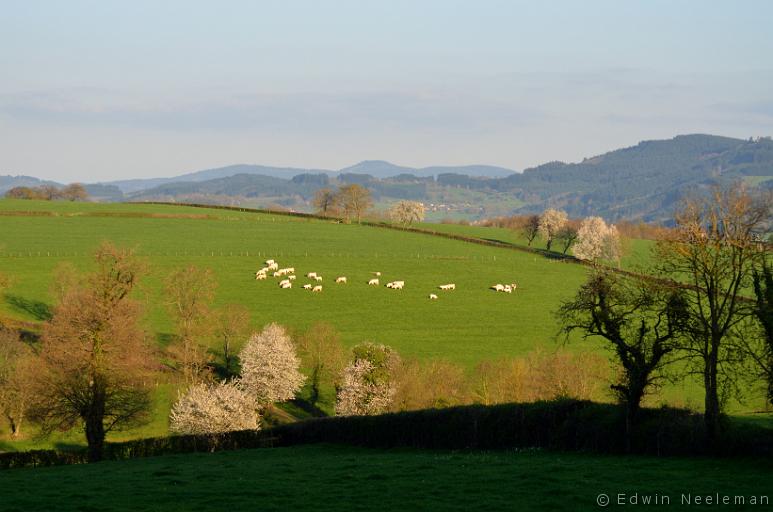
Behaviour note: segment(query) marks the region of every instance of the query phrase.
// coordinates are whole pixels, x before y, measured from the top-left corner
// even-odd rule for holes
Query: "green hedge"
[[[708,443],[702,416],[685,410],[667,408],[642,410],[638,426],[631,434],[629,450],[624,429],[624,415],[622,409],[615,405],[573,400],[487,406],[477,405],[396,413],[383,415],[321,418],[283,425],[262,431],[239,431],[217,436],[177,436],[111,443],[106,446],[105,459],[114,460],[179,453],[202,452],[317,443],[337,443],[381,448],[402,447],[425,449],[487,449],[536,448],[603,453],[630,453],[666,456],[675,455],[764,456],[773,457],[773,429],[726,421],[723,437],[713,447]],[[82,463],[86,461],[86,452],[33,451],[0,454],[0,468],[39,466]]]

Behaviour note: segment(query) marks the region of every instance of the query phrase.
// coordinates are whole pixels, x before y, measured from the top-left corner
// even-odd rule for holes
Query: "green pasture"
[[[552,313],[559,301],[570,296],[584,279],[585,269],[576,265],[552,262],[540,256],[398,231],[276,215],[150,205],[25,202],[0,200],[0,213],[25,208],[58,212],[56,216],[0,216],[0,271],[13,277],[14,283],[6,292],[2,310],[6,315],[32,321],[43,319],[51,303],[50,287],[56,265],[67,260],[84,269],[90,265],[90,254],[103,239],[134,248],[149,264],[150,272],[141,293],[148,305],[148,326],[161,336],[172,329],[165,307],[161,282],[171,271],[192,264],[212,269],[219,282],[216,306],[239,302],[251,310],[256,327],[274,321],[302,330],[317,321],[327,321],[337,328],[348,346],[367,340],[388,344],[407,356],[444,358],[470,367],[482,359],[518,355],[540,347],[555,349],[556,324]],[[294,266],[299,277],[290,291],[277,288],[276,279],[255,282],[254,273],[268,257],[275,259],[283,266]],[[323,274],[323,293],[313,294],[300,288],[308,271]],[[515,294],[494,293],[488,287],[497,282],[519,284]],[[382,285],[390,280],[407,281],[403,291],[388,290]],[[374,271],[382,272],[380,287],[366,286]],[[436,286],[449,282],[457,283],[457,291],[440,293]],[[334,285],[333,279],[340,275],[348,276],[348,285]],[[428,301],[428,293],[439,293],[440,300]],[[177,217],[127,216],[131,214],[181,216]],[[206,218],[186,218],[182,215],[198,215]]]
[[[145,303],[147,327],[163,347],[174,330],[164,304],[163,279],[175,270],[192,264],[212,269],[219,283],[215,305],[242,304],[249,308],[255,330],[272,321],[300,331],[321,320],[334,325],[347,347],[367,340],[391,345],[406,357],[445,359],[463,365],[468,371],[484,359],[521,357],[538,348],[550,352],[562,347],[556,338],[557,324],[553,314],[561,300],[570,297],[585,278],[585,266],[552,260],[539,255],[396,230],[279,215],[163,205],[105,204],[0,200],[0,271],[13,279],[0,302],[0,316],[35,322],[45,320],[53,308],[51,286],[57,265],[67,261],[86,271],[91,265],[91,253],[103,240],[134,248],[148,264],[148,274],[136,296]],[[139,430],[111,435],[112,440],[167,434],[167,412],[177,393],[173,385],[162,382],[157,393],[153,422]],[[701,407],[701,390],[695,382],[669,386],[649,401],[653,406],[666,399],[675,405]],[[291,290],[279,289],[275,278],[257,282],[253,275],[267,258],[277,259],[281,266],[294,266],[299,277]],[[430,228],[518,244],[517,234],[504,229],[442,224]],[[73,432],[46,440],[30,439],[0,445],[0,450],[83,444],[82,435]],[[310,270],[323,274],[323,293],[313,293],[300,288]],[[568,350],[599,350],[600,344],[577,337],[569,344]],[[511,295],[489,291],[491,284],[516,282],[519,288]],[[384,288],[385,282],[403,279],[407,284],[402,292]],[[756,400],[745,405],[730,404],[734,412],[755,410]],[[380,287],[365,284],[375,271],[382,272]],[[457,283],[456,291],[440,292],[436,286],[450,282]],[[335,276],[346,275],[349,284],[334,285]],[[428,293],[437,293],[439,300],[429,301]]]
[[[546,510],[557,511],[598,510],[597,498],[602,493],[614,500],[607,508],[620,509],[618,493],[628,502],[648,496],[671,500],[663,508],[682,508],[682,495],[699,496],[743,496],[747,506],[718,506],[736,511],[770,507],[750,504],[752,497],[766,496],[770,504],[770,461],[605,456],[585,454],[532,451],[463,452],[368,449],[327,445],[311,445],[295,447],[167,456],[75,466],[6,470],[0,476],[1,512],[40,510],[148,511],[325,510]]]

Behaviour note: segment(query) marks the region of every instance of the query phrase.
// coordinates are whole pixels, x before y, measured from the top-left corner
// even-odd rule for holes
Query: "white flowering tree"
[[[235,382],[222,382],[213,384],[197,384],[190,387],[185,395],[181,396],[174,405],[170,414],[170,430],[175,433],[186,434],[219,434],[230,431],[249,430],[260,430],[260,418],[257,412],[258,404],[252,396],[241,389]]]
[[[540,235],[546,242],[546,249],[550,251],[552,243],[555,239],[568,220],[568,216],[566,212],[554,209],[548,209],[539,217],[539,227],[538,227]]]
[[[284,328],[278,324],[272,323],[265,327],[262,332],[254,334],[248,341],[240,352],[241,370],[241,384],[259,403],[264,405],[292,399],[301,388],[306,378],[299,371],[301,361],[297,355],[291,339]]]
[[[393,205],[389,211],[390,218],[394,221],[407,226],[415,222],[420,222],[424,220],[425,208],[421,202],[404,200]]]
[[[620,237],[616,227],[613,225],[607,225],[605,221],[600,217],[588,217],[582,222],[577,234],[577,241],[573,248],[574,255],[580,259],[593,262],[595,264],[602,260],[614,261],[618,262],[621,256],[621,250]]]
[[[385,412],[393,401],[397,388],[394,377],[400,360],[396,352],[389,347],[370,343],[363,343],[353,349],[354,361],[344,369],[337,390],[335,411],[337,415],[373,415]]]

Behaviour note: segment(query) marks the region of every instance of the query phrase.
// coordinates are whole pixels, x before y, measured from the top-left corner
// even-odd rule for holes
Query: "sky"
[[[381,159],[405,166],[488,164],[519,170],[553,160],[574,161],[650,139],[663,139],[686,133],[708,133],[742,138],[773,134],[773,2],[733,0],[563,1],[428,0],[230,1],[70,1],[4,0],[0,12],[0,174],[23,174],[64,182],[167,176],[239,163],[339,170],[362,160]]]

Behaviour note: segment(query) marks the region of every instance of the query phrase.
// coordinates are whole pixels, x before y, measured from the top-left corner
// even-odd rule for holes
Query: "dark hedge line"
[[[708,443],[701,415],[684,410],[667,408],[642,410],[639,425],[631,435],[629,451],[626,441],[623,411],[615,405],[573,400],[560,401],[488,406],[477,405],[370,416],[320,418],[284,425],[261,431],[240,431],[217,436],[178,436],[144,439],[106,445],[105,460],[117,460],[170,454],[283,446],[314,443],[335,443],[380,448],[404,447],[424,449],[494,449],[535,448],[617,454],[629,453],[665,456],[734,456],[773,457],[773,429],[726,421],[723,437],[713,447]],[[27,467],[86,463],[86,451],[68,452],[39,450],[0,454],[0,468]]]

